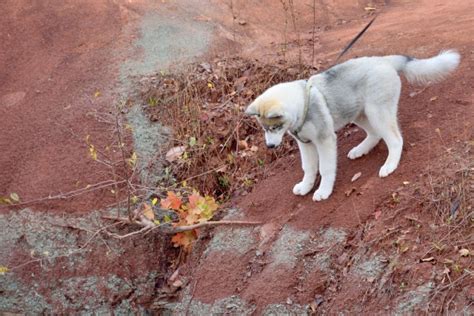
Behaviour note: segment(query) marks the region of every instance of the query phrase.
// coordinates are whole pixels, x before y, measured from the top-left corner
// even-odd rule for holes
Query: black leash
[[[374,22],[378,15],[375,15],[369,23],[358,33],[356,37],[354,37],[348,45],[344,48],[336,59],[335,64],[336,64],[341,57],[354,45],[357,41],[367,30],[372,24]]]
[[[309,143],[309,140],[304,140],[298,135],[301,131],[306,120],[307,113],[309,108],[310,96],[310,92],[312,85],[308,82],[306,83],[305,92],[304,110],[303,115],[303,123],[295,130],[289,132],[301,142],[305,143]],[[363,35],[376,19],[377,15],[375,15],[371,20],[351,41],[341,52],[337,58],[333,65],[334,66],[341,57],[356,43],[359,38]]]

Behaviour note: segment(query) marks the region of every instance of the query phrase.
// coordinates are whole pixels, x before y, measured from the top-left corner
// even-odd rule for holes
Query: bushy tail
[[[438,55],[431,58],[423,59],[416,59],[405,56],[387,56],[390,63],[394,66],[397,71],[403,72],[405,76],[410,83],[425,85],[438,82],[442,80],[455,70],[459,64],[460,60],[460,54],[454,50],[447,50],[439,53]]]

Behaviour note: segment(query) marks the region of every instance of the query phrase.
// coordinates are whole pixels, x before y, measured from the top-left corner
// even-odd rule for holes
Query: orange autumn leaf
[[[161,207],[166,209],[179,210],[182,204],[181,198],[171,191],[168,191],[167,194],[167,198],[161,200]]]
[[[172,237],[172,241],[174,245],[174,247],[182,247],[186,251],[190,250],[192,243],[197,237],[197,233],[193,230],[194,231],[188,231],[180,233],[178,233]]]
[[[195,209],[198,205],[202,198],[200,194],[196,191],[192,191],[194,192],[188,197],[189,201],[188,205],[189,209]]]
[[[188,198],[189,202],[186,205],[186,210],[187,216],[185,216],[185,221],[189,224],[204,222],[212,218],[214,212],[218,209],[218,205],[213,197],[208,196],[202,197],[198,192],[194,191]]]
[[[145,217],[150,220],[153,221],[155,217],[155,215],[152,208],[148,203],[144,203],[142,207],[142,212]]]
[[[186,217],[185,218],[186,224],[189,225],[195,224],[199,222],[200,222],[200,218],[199,214],[194,213],[192,212],[193,213],[188,213]]]
[[[179,216],[179,221],[173,223],[173,226],[178,227],[187,226],[208,221],[213,216],[215,211],[220,207],[212,196],[203,196],[198,192],[194,190],[191,194],[187,196],[186,202],[183,202],[181,195],[178,195],[171,191],[168,192],[166,198],[161,200],[160,204],[162,208],[172,210]],[[185,251],[189,251],[193,242],[197,237],[197,230],[189,231],[175,234],[172,238],[173,245],[176,247],[180,247]]]

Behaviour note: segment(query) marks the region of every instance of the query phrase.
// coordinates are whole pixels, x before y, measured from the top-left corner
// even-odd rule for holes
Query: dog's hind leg
[[[314,185],[318,171],[319,163],[317,148],[312,142],[308,143],[297,141],[300,152],[302,164],[302,168],[304,172],[304,176],[301,182],[295,185],[292,192],[296,195],[305,195],[311,191]]]
[[[372,68],[371,78],[367,83],[369,88],[366,96],[365,113],[369,122],[376,134],[382,137],[388,148],[388,156],[384,164],[380,169],[379,174],[380,177],[385,177],[392,173],[398,166],[401,157],[403,145],[403,140],[398,126],[397,117],[397,111],[401,88],[401,82],[399,77],[393,68],[388,68],[384,66]]]
[[[347,156],[351,159],[356,159],[368,153],[377,145],[381,138],[375,131],[368,120],[365,114],[361,114],[354,122],[356,124],[360,127],[365,131],[367,135],[365,139],[358,145],[350,150]]]
[[[367,111],[367,116],[370,123],[376,133],[382,137],[388,148],[388,156],[384,164],[379,171],[379,177],[385,177],[392,173],[398,166],[401,157],[403,145],[403,140],[398,125],[396,114],[391,113],[384,108],[382,111],[372,112]]]

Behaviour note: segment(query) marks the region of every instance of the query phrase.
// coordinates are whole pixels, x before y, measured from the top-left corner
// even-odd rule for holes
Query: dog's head
[[[296,114],[294,111],[294,103],[300,101],[301,96],[305,97],[301,93],[301,85],[295,85],[295,82],[279,84],[270,88],[254,100],[248,107],[245,112],[248,115],[256,116],[258,121],[265,131],[265,140],[268,148],[273,148],[278,146],[281,144],[284,133],[293,126],[296,119]]]

